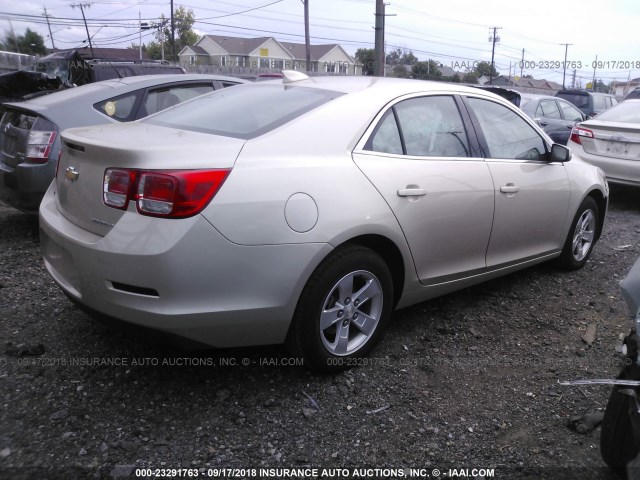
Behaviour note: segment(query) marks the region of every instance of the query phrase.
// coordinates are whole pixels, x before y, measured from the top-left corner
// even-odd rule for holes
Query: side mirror
[[[566,146],[554,143],[551,148],[550,157],[550,162],[562,162],[562,163],[570,161],[571,157],[571,152]]]

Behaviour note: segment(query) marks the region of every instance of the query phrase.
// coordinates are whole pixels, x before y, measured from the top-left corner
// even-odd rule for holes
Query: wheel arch
[[[595,240],[597,241],[599,239],[603,229],[607,208],[607,200],[601,191],[597,189],[591,191],[585,196],[593,198],[596,203],[598,207],[599,212],[599,216],[597,224],[596,236]]]
[[[347,240],[335,248],[339,248],[348,245],[359,245],[370,249],[380,256],[388,266],[392,276],[394,291],[393,306],[394,309],[402,295],[404,288],[406,271],[402,254],[399,248],[393,241],[386,237],[378,234],[365,234]]]

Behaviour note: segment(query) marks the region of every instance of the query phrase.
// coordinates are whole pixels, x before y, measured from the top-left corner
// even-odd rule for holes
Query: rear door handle
[[[396,194],[401,197],[420,196],[424,196],[427,194],[426,190],[418,188],[407,188],[403,189],[399,189]]]
[[[500,187],[500,191],[503,193],[512,194],[519,192],[519,187],[518,187],[513,184],[508,184],[505,186]]]

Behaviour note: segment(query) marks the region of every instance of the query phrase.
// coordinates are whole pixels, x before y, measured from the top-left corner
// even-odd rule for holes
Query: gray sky
[[[571,83],[574,65],[578,81],[584,85],[594,76],[593,63],[597,56],[601,63],[595,76],[606,82],[640,77],[640,43],[636,33],[640,20],[640,2],[630,0],[596,1],[539,0],[532,2],[460,0],[444,1],[412,0],[387,0],[386,36],[387,52],[398,47],[411,50],[420,60],[433,59],[462,72],[472,61],[491,60],[490,26],[501,27],[495,56],[496,68],[507,76],[510,67],[521,60],[523,47],[526,64],[522,73],[561,82],[565,50],[564,43],[569,43],[567,60],[575,64],[567,69],[567,84]],[[196,33],[241,36],[272,36],[283,41],[304,42],[303,7],[301,0],[189,0],[185,3],[174,0],[174,9],[183,6],[193,10],[197,21],[195,27]],[[375,0],[310,0],[312,44],[339,43],[352,55],[360,47],[373,48]],[[138,43],[138,15],[146,22],[170,15],[170,0],[82,0],[92,6],[84,10],[95,47],[125,47]],[[52,47],[43,13],[45,4],[51,19],[54,40],[57,48],[81,47],[86,37],[80,9],[71,7],[72,0],[3,0],[0,9],[0,30],[10,31],[9,17],[17,34],[23,34],[27,26],[44,36],[47,47]],[[142,43],[153,40],[153,31],[144,31]],[[511,71],[520,74],[520,65]]]

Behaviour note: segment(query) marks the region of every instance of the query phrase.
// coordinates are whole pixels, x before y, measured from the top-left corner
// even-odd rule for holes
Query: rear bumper
[[[327,244],[268,245],[247,247],[230,243],[200,215],[184,220],[155,219],[127,212],[105,237],[101,237],[80,229],[59,213],[53,188],[44,197],[40,210],[41,246],[45,265],[50,274],[68,296],[91,311],[136,325],[154,329],[216,347],[229,347],[283,343],[301,291],[314,269],[332,248]]]
[[[577,153],[575,146],[572,145],[572,149],[583,161],[601,168],[605,173],[608,181],[611,183],[623,184],[635,186],[640,186],[640,159],[634,160],[618,159],[604,156],[596,155],[585,152],[583,148],[579,147]]]
[[[42,198],[54,176],[56,163],[55,161],[50,161],[46,164],[21,164],[15,167],[0,162],[0,201],[15,208],[32,213],[37,213]]]

